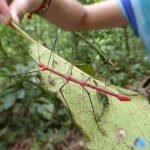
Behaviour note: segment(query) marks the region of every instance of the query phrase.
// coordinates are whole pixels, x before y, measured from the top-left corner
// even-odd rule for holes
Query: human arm
[[[95,4],[87,5],[83,5],[73,0],[52,0],[52,1],[49,8],[47,12],[43,14],[44,17],[60,27],[65,29],[68,30],[87,30],[98,29],[107,28],[118,27],[127,25],[127,22],[122,13],[118,3],[117,0],[112,0],[101,2]]]
[[[58,26],[67,30],[88,30],[106,28],[110,28],[119,26],[123,26],[127,24],[127,22],[123,16],[119,6],[117,0],[111,0],[90,5],[83,5],[80,3],[74,0],[52,0],[47,12],[42,14],[43,18],[44,17]],[[26,0],[22,1],[18,0],[13,0],[15,1],[11,1],[11,3],[9,7],[12,18],[14,21],[19,22],[18,16],[20,19],[27,12],[31,12],[37,9],[41,4],[41,0]],[[5,2],[7,1],[5,0],[1,0],[1,1]]]

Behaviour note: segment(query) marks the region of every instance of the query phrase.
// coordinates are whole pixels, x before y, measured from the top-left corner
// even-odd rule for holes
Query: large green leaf
[[[100,115],[98,124],[100,131],[97,127],[96,122],[94,118],[92,106],[89,99],[88,95],[83,88],[82,88],[77,84],[70,82],[63,88],[63,94],[65,98],[66,102],[64,100],[62,96],[59,91],[60,87],[66,82],[63,78],[59,77],[58,76],[47,71],[41,71],[42,75],[48,90],[58,93],[63,103],[67,108],[66,101],[70,109],[74,121],[86,136],[88,139],[88,148],[94,150],[116,150],[139,149],[134,146],[136,138],[144,138],[149,144],[150,140],[150,107],[145,99],[141,96],[136,93],[122,89],[116,88],[115,86],[111,86],[107,87],[107,89],[115,92],[122,91],[127,94],[131,95],[131,102],[122,102],[115,98],[110,96],[107,96],[109,104],[108,105],[104,105],[102,98],[97,91],[87,88],[90,94],[95,111],[97,116]],[[33,58],[39,63],[49,64],[48,63],[51,51],[39,44],[30,39],[32,45],[30,49],[30,53]],[[62,58],[55,54],[54,53],[50,62],[49,67],[54,69],[62,73],[67,74],[69,68],[71,64]],[[85,80],[89,77],[87,74],[75,67],[73,67],[72,73],[74,77],[81,80]],[[93,78],[91,78],[88,82],[95,85],[95,84],[104,88],[105,88],[105,83],[98,81]],[[55,84],[50,84],[49,77],[53,82]],[[148,145],[144,149],[150,149]]]

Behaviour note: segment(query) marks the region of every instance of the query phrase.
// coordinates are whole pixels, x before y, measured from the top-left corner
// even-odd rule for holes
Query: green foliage
[[[30,56],[28,55],[29,43],[20,36],[16,34],[16,32],[11,29],[1,26],[0,31],[1,36],[0,45],[0,64],[1,68],[0,73],[0,108],[0,149],[4,149],[11,144],[15,143],[15,141],[21,137],[35,137],[38,144],[42,144],[47,142],[50,136],[56,135],[60,132],[65,132],[69,127],[70,121],[68,121],[68,116],[66,111],[55,94],[48,92],[46,88],[44,88],[44,84],[39,72],[31,73],[23,75],[19,75],[15,76],[16,74],[20,74],[31,71],[36,70],[35,65]],[[53,143],[55,144],[57,140],[56,138]],[[60,140],[64,142],[64,138]],[[53,147],[53,144],[50,145]],[[29,30],[28,28],[25,30]]]
[[[7,28],[2,25],[0,27],[0,77],[0,144],[0,149],[4,149],[11,144],[15,143],[16,140],[22,137],[34,137],[35,139],[31,146],[31,149],[38,149],[41,145],[46,143],[51,149],[55,149],[55,145],[65,140],[65,134],[70,127],[70,123],[67,111],[61,103],[57,96],[53,93],[47,91],[47,88],[40,75],[38,72],[14,77],[10,77],[10,76],[21,73],[37,70],[36,65],[28,54],[28,50],[30,49],[30,44],[25,40],[15,31],[7,27]],[[149,75],[150,71],[145,52],[141,43],[134,35],[130,28],[118,28],[110,30],[105,30],[88,32],[72,33],[60,30],[51,24],[50,25],[43,20],[38,18],[32,22],[25,19],[22,25],[25,31],[37,39],[34,27],[35,27],[35,22],[38,30],[38,40],[44,45],[52,49],[56,35],[58,35],[59,39],[56,46],[56,53],[68,60],[87,73],[90,74],[103,62],[105,56],[110,59],[111,65],[107,65],[98,71],[95,77],[99,79],[107,78],[107,82],[117,85],[122,86],[133,83],[137,81],[140,81],[143,76]],[[82,0],[83,3],[90,3],[97,2],[97,0]],[[53,139],[51,143],[48,143],[50,136]],[[122,92],[122,89],[117,90]]]

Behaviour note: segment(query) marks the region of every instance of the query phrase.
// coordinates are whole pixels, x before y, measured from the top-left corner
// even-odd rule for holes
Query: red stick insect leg
[[[93,103],[91,98],[90,93],[84,86],[83,88],[86,92],[89,98],[91,106],[92,106],[92,110],[94,115],[94,119],[96,123],[98,130],[104,135],[105,134],[106,135],[105,131],[101,128],[99,126],[97,120],[96,113],[94,109]]]
[[[72,114],[69,106],[67,102],[63,93],[63,90],[64,86],[68,84],[69,82],[70,81],[66,81],[66,83],[65,83],[61,86],[59,90],[61,95],[62,95],[63,98],[69,112],[71,119],[73,120]]]

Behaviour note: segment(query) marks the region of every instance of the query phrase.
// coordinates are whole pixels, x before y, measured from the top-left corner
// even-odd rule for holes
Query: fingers
[[[17,23],[21,22],[20,21],[23,17],[25,13],[29,12],[33,12],[40,7],[43,2],[43,0],[14,0],[10,5],[10,11],[12,18],[13,21]]]
[[[7,5],[7,0],[0,0],[0,22],[5,23],[3,24],[8,24],[10,20],[11,17],[8,4]]]
[[[10,19],[14,21],[15,23],[19,24],[20,21],[23,17],[25,13],[29,12],[33,12],[40,7],[43,2],[43,0],[0,0],[0,22],[4,23],[5,24],[9,24],[10,20]]]
[[[0,0],[0,22],[1,22],[7,25],[8,24],[9,24],[11,18],[14,22],[19,23],[22,18],[24,15],[28,10],[28,5],[27,0]]]

